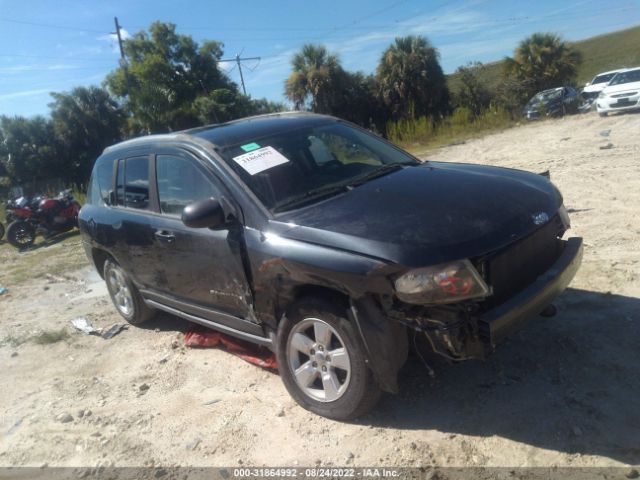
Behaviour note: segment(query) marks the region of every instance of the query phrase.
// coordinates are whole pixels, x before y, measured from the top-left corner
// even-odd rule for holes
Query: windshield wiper
[[[284,210],[289,207],[320,198],[329,196],[346,191],[350,189],[349,184],[342,183],[336,184],[328,185],[312,189],[301,195],[276,205],[273,209],[276,212]]]
[[[402,167],[416,164],[409,162],[397,162],[383,165],[357,178],[353,181],[348,184],[351,186],[357,186],[367,182],[372,179],[377,178],[393,171],[404,168]]]

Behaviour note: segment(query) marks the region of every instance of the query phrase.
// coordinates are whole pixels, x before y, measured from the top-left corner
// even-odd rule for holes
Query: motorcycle
[[[69,231],[78,226],[78,214],[81,206],[73,197],[70,190],[61,191],[55,198],[37,197],[30,199],[21,197],[7,206],[7,220],[12,219],[6,231],[8,242],[13,246],[20,249],[31,246],[34,242],[37,234],[41,234],[47,239],[57,234]]]
[[[32,216],[31,209],[36,209],[39,202],[43,197],[41,196],[29,197],[25,196],[21,196],[8,201],[5,207],[5,220],[8,225],[20,218],[28,218]],[[0,239],[4,238],[5,230],[4,225],[0,222]]]

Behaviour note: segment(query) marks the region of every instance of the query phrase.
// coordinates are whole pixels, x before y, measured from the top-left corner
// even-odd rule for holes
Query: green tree
[[[345,76],[343,82],[343,87],[339,97],[340,99],[332,114],[360,125],[366,128],[380,132],[384,131],[388,115],[388,111],[377,94],[377,85],[375,79],[372,75],[366,75],[361,72],[345,72]]]
[[[93,86],[91,87],[78,87],[67,93],[52,93],[53,102],[49,104],[56,141],[69,179],[77,184],[84,184],[89,178],[94,161],[102,152],[104,148],[121,140],[124,117],[116,102],[111,98],[106,90]]]
[[[220,88],[215,90],[206,96],[199,96],[194,103],[194,108],[197,113],[198,119],[202,124],[221,123],[240,117],[252,115],[271,113],[286,110],[284,105],[262,99],[254,100],[249,96],[241,95],[237,89]]]
[[[200,45],[189,36],[177,34],[175,24],[156,22],[149,27],[149,33],[142,31],[124,42],[124,49],[129,61],[129,68],[120,67],[107,76],[106,84],[111,92],[122,99],[126,110],[130,113],[129,126],[132,133],[143,133],[170,131],[196,126],[200,123],[198,112],[194,107],[195,100],[201,96],[208,96],[219,89],[237,92],[237,86],[219,69],[218,64],[223,52],[221,42],[205,41]]]
[[[285,95],[294,105],[296,109],[308,108],[312,111],[318,113],[333,114],[340,105],[343,99],[343,93],[346,81],[346,75],[340,64],[338,57],[329,53],[323,45],[307,44],[302,47],[301,51],[295,54],[291,60],[292,71],[285,83]]]
[[[58,146],[55,141],[54,127],[52,121],[41,116],[37,116],[32,118],[0,116],[0,137],[2,141],[0,145],[0,162],[14,185],[47,178],[59,178],[64,171],[64,165],[61,158]]]
[[[449,93],[446,83],[446,78],[440,65],[438,52],[424,36],[407,36],[396,38],[394,43],[384,51],[377,69],[377,80],[381,97],[395,118],[405,118],[425,116],[441,116],[449,111]]]
[[[454,102],[456,107],[464,107],[470,110],[476,116],[480,114],[489,107],[493,95],[489,89],[484,78],[486,74],[486,67],[480,62],[471,62],[466,65],[458,67],[455,73],[459,80],[461,85],[459,89],[454,96]]]
[[[576,77],[578,67],[582,60],[580,53],[561,39],[558,35],[547,33],[536,33],[521,41],[515,50],[513,58],[509,57],[505,58],[505,78],[515,84],[513,88],[523,102],[538,91],[573,83]]]

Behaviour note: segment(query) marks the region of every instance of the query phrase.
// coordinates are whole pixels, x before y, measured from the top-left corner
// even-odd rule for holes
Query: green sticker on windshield
[[[255,143],[251,143],[243,145],[240,147],[243,151],[247,152],[250,152],[257,149],[261,148],[259,144]]]

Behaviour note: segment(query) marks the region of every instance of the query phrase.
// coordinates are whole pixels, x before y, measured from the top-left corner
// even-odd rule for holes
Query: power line
[[[237,54],[235,58],[229,59],[224,59],[218,60],[219,63],[226,62],[236,62],[239,71],[241,82],[242,87],[244,95],[246,96],[246,91],[241,62],[243,61],[256,60],[260,61],[262,57],[249,57],[241,58],[241,53]]]

